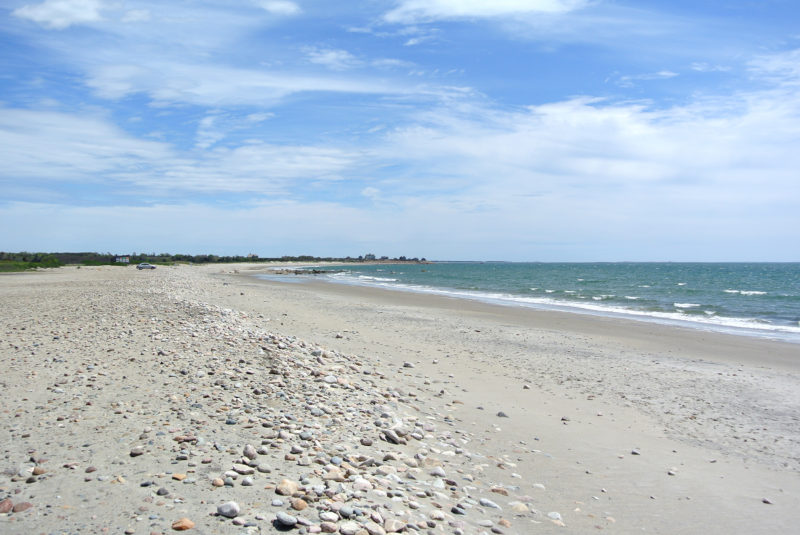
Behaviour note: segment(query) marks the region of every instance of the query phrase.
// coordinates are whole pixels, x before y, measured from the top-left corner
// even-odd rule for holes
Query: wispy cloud
[[[299,14],[303,11],[298,4],[294,2],[286,0],[263,0],[257,3],[258,5],[271,14],[285,16],[290,16]]]
[[[307,50],[308,57],[310,62],[316,64],[324,66],[332,70],[343,71],[358,67],[363,63],[348,51],[333,49],[322,49],[314,47]]]
[[[48,0],[39,4],[27,4],[13,11],[13,14],[21,18],[30,20],[52,29],[65,29],[72,25],[96,22],[102,20],[102,11],[105,7],[102,0]]]
[[[412,23],[439,20],[466,18],[488,18],[514,16],[524,14],[544,14],[563,13],[581,8],[589,2],[585,0],[495,0],[491,1],[469,0],[401,0],[396,7],[385,14],[384,20],[391,23]]]

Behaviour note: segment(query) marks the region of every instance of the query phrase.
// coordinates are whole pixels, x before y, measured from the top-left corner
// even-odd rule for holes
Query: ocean
[[[619,316],[645,321],[675,324],[702,329],[782,339],[800,343],[800,263],[517,263],[495,262],[438,262],[430,264],[358,264],[326,269],[326,273],[315,276],[334,282],[442,295],[506,305],[558,310],[589,314]]]

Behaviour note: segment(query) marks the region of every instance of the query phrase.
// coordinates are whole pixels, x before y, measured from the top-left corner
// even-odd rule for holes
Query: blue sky
[[[352,256],[368,253],[447,259],[574,261],[610,260],[799,261],[800,250],[800,8],[796,1],[460,0],[248,0],[242,1],[6,0],[0,12],[0,250]]]

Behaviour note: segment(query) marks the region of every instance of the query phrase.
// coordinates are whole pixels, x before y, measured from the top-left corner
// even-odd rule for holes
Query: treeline
[[[425,258],[408,258],[404,256],[396,258],[383,257],[377,258],[371,254],[355,257],[320,257],[307,255],[272,257],[259,257],[255,255],[241,256],[221,256],[210,254],[197,255],[157,253],[136,253],[125,255],[104,254],[93,252],[57,252],[53,253],[7,252],[0,252],[0,271],[16,271],[41,267],[56,267],[67,264],[74,265],[127,265],[145,262],[154,264],[191,263],[291,262],[362,262],[367,261],[396,262],[426,262]]]
[[[8,253],[0,252],[0,272],[21,271],[38,268],[52,268],[60,266],[64,264],[54,255],[49,253]]]

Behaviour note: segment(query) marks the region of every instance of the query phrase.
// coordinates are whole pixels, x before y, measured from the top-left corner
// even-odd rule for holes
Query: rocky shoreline
[[[7,288],[3,300],[2,354],[4,371],[3,471],[0,478],[0,531],[7,533],[160,533],[188,530],[199,533],[251,533],[292,530],[302,533],[380,534],[403,532],[440,533],[525,533],[532,523],[564,525],[559,512],[537,510],[532,497],[520,493],[510,461],[506,480],[486,479],[482,468],[504,462],[483,456],[451,419],[433,410],[426,400],[443,392],[430,381],[408,381],[412,363],[390,370],[369,356],[347,355],[265,329],[268,320],[203,302],[204,287],[215,283],[203,274],[160,270],[161,277],[102,272],[67,283],[52,283],[43,275],[31,285]],[[614,520],[597,519],[603,526]]]

